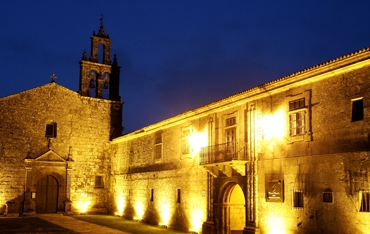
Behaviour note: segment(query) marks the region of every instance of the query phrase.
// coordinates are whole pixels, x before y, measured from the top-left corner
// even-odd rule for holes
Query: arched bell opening
[[[104,73],[102,77],[102,97],[105,99],[109,99],[110,93],[109,94],[110,86],[110,75],[108,73]]]
[[[95,71],[91,70],[88,75],[89,94],[90,97],[96,97],[97,91],[97,73]]]

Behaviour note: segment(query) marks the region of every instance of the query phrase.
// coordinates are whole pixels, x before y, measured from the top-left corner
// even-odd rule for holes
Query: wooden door
[[[36,198],[36,212],[39,213],[56,213],[57,211],[58,199],[58,183],[56,179],[52,176],[47,175],[47,176],[42,177],[37,183]]]

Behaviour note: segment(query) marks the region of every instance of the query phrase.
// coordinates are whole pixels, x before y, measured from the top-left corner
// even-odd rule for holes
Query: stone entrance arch
[[[219,203],[221,209],[219,213],[220,226],[219,228],[222,234],[238,234],[243,232],[245,226],[246,218],[245,196],[243,191],[241,187],[237,183],[233,182],[228,182],[230,183],[225,184],[222,190]]]
[[[56,213],[58,210],[58,189],[59,187],[57,179],[52,176],[48,175],[39,179],[36,186],[36,212],[39,213]]]
[[[65,159],[50,149],[49,151],[34,159],[28,158],[25,159],[25,171],[26,175],[23,213],[31,215],[35,213],[71,213],[70,187],[71,185],[71,173],[73,162],[70,158]]]

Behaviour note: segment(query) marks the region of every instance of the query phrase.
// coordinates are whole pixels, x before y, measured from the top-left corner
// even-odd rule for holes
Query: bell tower
[[[87,59],[86,49],[84,50],[82,58],[80,62],[80,77],[79,92],[82,96],[86,96],[98,98],[103,98],[103,91],[106,90],[110,93],[106,98],[116,101],[120,101],[119,90],[119,84],[120,68],[118,65],[116,55],[114,55],[113,63],[111,63],[110,56],[110,44],[111,42],[108,34],[105,34],[104,30],[103,17],[100,20],[100,26],[98,34],[93,33],[91,40],[91,55],[89,59]],[[99,53],[102,53],[102,61],[99,61]],[[101,45],[103,49],[99,52],[99,45]]]

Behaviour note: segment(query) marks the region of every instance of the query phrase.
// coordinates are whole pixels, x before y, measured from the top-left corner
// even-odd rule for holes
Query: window
[[[287,143],[291,144],[295,142],[306,141],[312,141],[312,134],[311,127],[312,129],[311,116],[311,90],[302,90],[301,88],[298,88],[287,91],[286,106],[287,115],[286,118],[286,126],[288,126],[287,131]]]
[[[305,112],[303,111],[299,112],[295,112],[295,113],[289,115],[290,127],[290,136],[293,136],[305,134]]]
[[[360,212],[370,212],[370,192],[361,192],[361,203]]]
[[[95,188],[104,188],[104,183],[103,176],[95,176]]]
[[[49,123],[51,124],[47,124],[46,127],[46,131],[45,136],[48,138],[56,138],[57,134],[57,124],[55,123]]]
[[[236,142],[236,129],[235,124],[236,126],[236,118],[234,117],[230,117],[232,118],[227,118],[225,122],[225,142],[228,143]]]
[[[156,160],[160,160],[162,157],[162,131],[155,133],[155,138],[154,159]]]
[[[304,191],[293,191],[293,208],[298,208],[296,209],[302,208],[304,207],[303,192]]]
[[[326,203],[332,203],[333,201],[333,195],[331,189],[325,189],[323,193],[323,202]]]
[[[181,191],[179,188],[177,191],[177,203],[181,203]]]
[[[151,193],[150,200],[152,203],[154,200],[154,189],[151,189]]]
[[[291,111],[303,108],[305,107],[305,98],[301,98],[301,99],[294,100],[289,102],[289,111]]]
[[[291,112],[289,115],[290,136],[293,136],[305,134],[305,110],[299,110],[305,107],[305,98],[301,98],[289,102],[289,111]]]
[[[191,153],[191,149],[190,145],[189,138],[191,134],[191,129],[189,128],[183,128],[182,130],[181,147],[181,151],[182,155],[186,155]]]
[[[225,125],[226,127],[235,125],[236,123],[236,118],[234,117],[230,117],[232,118],[227,118],[226,121]]]
[[[362,120],[364,119],[364,113],[363,102],[363,98],[359,99],[352,100],[352,122]]]

